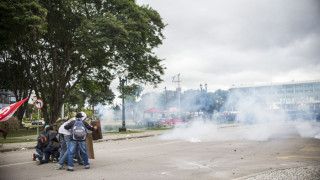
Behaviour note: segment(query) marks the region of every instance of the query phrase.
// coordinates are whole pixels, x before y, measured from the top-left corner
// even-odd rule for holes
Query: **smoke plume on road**
[[[292,119],[292,116],[284,109],[273,103],[275,98],[271,96],[266,96],[266,92],[251,92],[250,94],[243,92],[239,92],[238,91],[230,94],[229,98],[223,109],[236,112],[236,117],[234,122],[223,121],[225,123],[218,123],[222,120],[217,118],[222,116],[213,116],[214,118],[210,121],[204,121],[201,119],[194,119],[187,124],[180,126],[176,126],[172,132],[162,135],[161,139],[171,140],[176,139],[183,139],[191,142],[214,141],[237,140],[242,139],[258,141],[266,141],[273,137],[284,138],[296,134],[300,135],[302,137],[320,138],[320,123],[315,121],[311,116],[307,116],[310,114],[306,109],[303,113],[307,115],[300,118]]]

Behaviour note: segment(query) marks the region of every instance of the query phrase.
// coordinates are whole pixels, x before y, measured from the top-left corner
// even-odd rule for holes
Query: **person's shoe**
[[[36,164],[39,165],[41,164],[40,161],[36,161]]]
[[[68,167],[67,171],[74,171],[74,169],[69,169]]]
[[[62,169],[63,166],[58,163],[57,165],[56,163],[56,168],[55,169],[57,170]]]
[[[32,156],[32,160],[35,161],[36,161],[35,153],[33,153]]]
[[[52,161],[53,163],[57,162],[57,159],[55,158],[54,157]]]
[[[90,166],[88,165],[84,167],[86,168],[84,169],[90,169]]]
[[[82,162],[77,163],[80,165],[84,165],[84,164],[83,160]]]

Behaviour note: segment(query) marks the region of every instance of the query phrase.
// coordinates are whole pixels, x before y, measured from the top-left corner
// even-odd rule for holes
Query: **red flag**
[[[0,110],[0,122],[3,122],[8,120],[16,111],[28,98],[28,97],[20,101],[5,107],[1,109]]]

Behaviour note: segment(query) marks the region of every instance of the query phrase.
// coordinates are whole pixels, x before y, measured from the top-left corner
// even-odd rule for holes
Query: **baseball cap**
[[[82,117],[86,118],[86,113],[82,112],[78,112],[76,115],[76,118],[82,118]]]

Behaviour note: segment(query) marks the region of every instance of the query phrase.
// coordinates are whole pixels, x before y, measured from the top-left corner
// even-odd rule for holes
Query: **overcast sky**
[[[178,84],[171,81],[173,76],[180,73],[182,91],[189,89],[199,89],[200,83],[207,83],[209,92],[219,89],[227,89],[234,85],[279,82],[315,80],[320,80],[320,1],[302,0],[189,0],[137,0],[138,5],[148,5],[158,12],[167,26],[164,31],[165,39],[160,47],[154,51],[160,59],[165,59],[163,63],[167,69],[163,78],[164,82],[154,91],[163,91],[165,86],[170,90],[174,90]],[[145,91],[153,90],[146,87]]]

